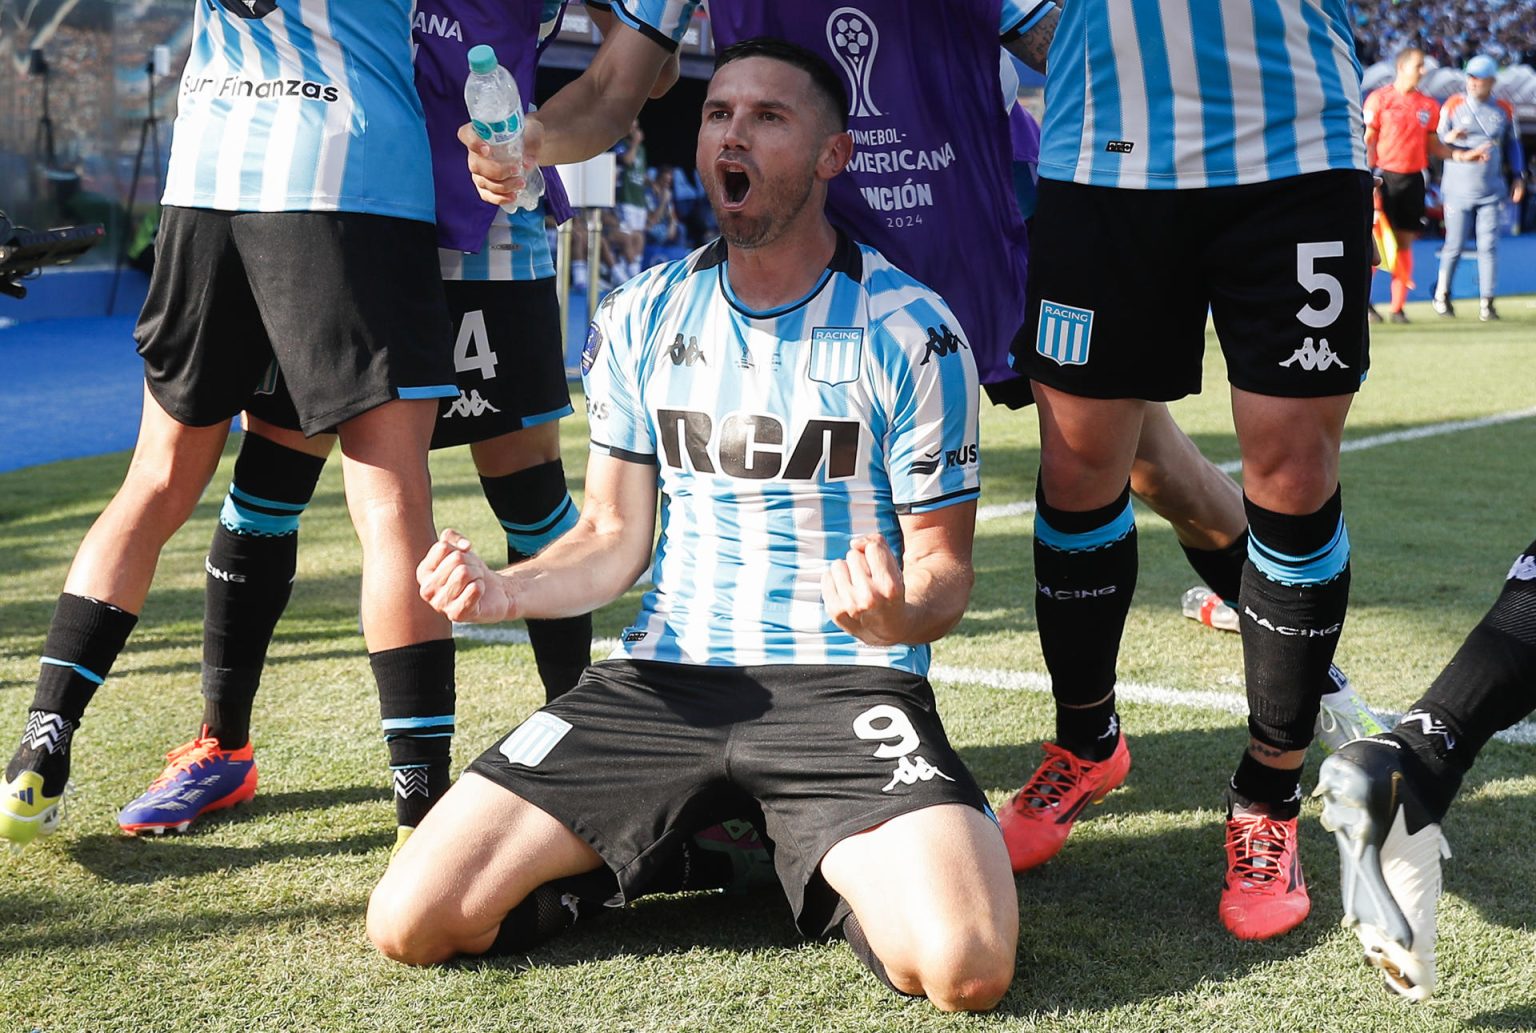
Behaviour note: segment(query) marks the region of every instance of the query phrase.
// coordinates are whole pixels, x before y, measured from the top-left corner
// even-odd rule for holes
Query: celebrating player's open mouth
[[[717,177],[721,187],[721,207],[727,210],[741,210],[744,206],[747,198],[751,191],[751,178],[745,166],[738,162],[722,158],[716,162]]]

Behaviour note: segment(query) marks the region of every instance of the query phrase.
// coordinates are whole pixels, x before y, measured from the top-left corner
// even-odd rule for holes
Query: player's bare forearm
[[[669,50],[621,22],[613,25],[586,71],[550,98],[533,117],[543,125],[544,133],[538,159],[542,165],[580,162],[605,151],[628,132],[631,123],[657,83],[658,75],[671,57]]]
[[[520,616],[547,619],[581,615],[612,601],[631,588],[652,557],[657,500],[655,468],[594,453],[589,459],[584,507],[576,525],[536,556],[501,572],[521,603]]]
[[[519,618],[557,618],[584,614],[615,599],[632,585],[649,560],[654,531],[656,496],[654,468],[594,455],[588,465],[587,500],[577,524],[534,558],[497,572],[488,567],[464,536],[448,528],[418,566],[417,575],[420,596],[435,609],[456,622],[490,623]]]
[[[1047,63],[1048,53],[1060,19],[1060,10],[1052,10],[1020,37],[1008,43],[1006,48],[1032,69],[1043,74],[1047,71]]]
[[[899,564],[888,543],[879,535],[866,536],[851,542],[846,558],[833,562],[823,579],[823,599],[832,620],[844,630],[872,646],[931,643],[953,628],[965,611],[974,578],[970,561],[975,503],[966,503],[930,513],[901,517],[905,554]]]

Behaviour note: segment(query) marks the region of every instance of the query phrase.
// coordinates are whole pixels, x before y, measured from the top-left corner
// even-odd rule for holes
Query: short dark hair
[[[714,67],[715,71],[734,61],[754,57],[763,57],[783,62],[799,68],[808,74],[816,90],[826,102],[833,114],[836,125],[840,131],[846,131],[848,124],[849,98],[842,79],[822,57],[807,48],[777,37],[761,36],[739,41],[718,52]]]
[[[1401,69],[1413,54],[1422,56],[1424,52],[1420,47],[1411,45],[1404,48],[1398,52],[1395,58],[1395,68]]]

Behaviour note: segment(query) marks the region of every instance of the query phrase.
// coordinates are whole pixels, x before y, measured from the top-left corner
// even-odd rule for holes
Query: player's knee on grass
[[[367,935],[377,950],[392,960],[412,966],[424,966],[446,962],[461,951],[451,937],[453,916],[450,909],[428,907],[418,889],[422,884],[407,865],[393,864],[370,896],[366,920]]]

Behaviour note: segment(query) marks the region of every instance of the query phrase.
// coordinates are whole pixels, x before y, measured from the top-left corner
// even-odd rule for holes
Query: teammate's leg
[[[343,423],[339,428],[347,503],[363,549],[362,620],[370,661],[379,690],[381,714],[394,777],[397,821],[402,828],[414,828],[449,784],[449,758],[455,718],[454,650],[449,623],[424,603],[414,590],[415,566],[435,541],[426,455],[438,406],[428,399],[386,402]]]
[[[1340,881],[1346,924],[1354,927],[1365,949],[1366,960],[1382,969],[1389,987],[1414,1000],[1427,998],[1435,981],[1436,902],[1441,888],[1440,860],[1449,854],[1439,826],[1479,752],[1495,732],[1513,725],[1536,709],[1536,545],[1533,541],[1510,568],[1501,594],[1437,679],[1390,733],[1355,740],[1324,762],[1318,778],[1324,801],[1323,825],[1335,832],[1340,854]]]
[[[1480,319],[1485,322],[1499,319],[1494,305],[1497,289],[1497,252],[1501,203],[1484,203],[1475,208],[1475,226],[1479,272]]]
[[[1239,938],[1265,938],[1287,931],[1304,919],[1310,908],[1296,854],[1296,817],[1300,809],[1300,769],[1315,727],[1321,694],[1344,621],[1349,585],[1349,548],[1338,487],[1338,450],[1352,395],[1311,398],[1276,398],[1233,388],[1233,410],[1244,466],[1244,490],[1250,530],[1250,555],[1241,590],[1243,648],[1250,714],[1250,742],[1231,781],[1228,832],[1228,873],[1221,906],[1222,921]]]
[[[1014,870],[1021,871],[1045,862],[1059,851],[1082,808],[1122,782],[1130,764],[1115,708],[1114,685],[1119,643],[1134,590],[1137,568],[1136,532],[1127,487],[1146,403],[1130,399],[1100,400],[1077,397],[1036,383],[1034,389],[1041,426],[1042,449],[1034,538],[1037,626],[1056,704],[1057,742],[1046,746],[1047,760],[998,814]]]
[[[1397,239],[1397,259],[1391,271],[1391,286],[1390,319],[1394,322],[1408,322],[1404,309],[1409,290],[1413,284],[1413,272],[1414,262],[1412,246],[1418,235],[1417,230],[1403,229],[1393,226]]]
[[[320,435],[306,439],[301,433],[272,424],[248,414],[233,477],[206,558],[205,610],[202,673],[203,716],[198,736],[167,754],[168,764],[143,794],[120,810],[118,825],[128,833],[183,830],[206,813],[231,807],[254,796],[258,775],[250,738],[250,715],[273,633],[290,597],[296,569],[299,519],[311,498],[335,435]]]
[[[926,996],[943,1011],[985,1011],[996,1005],[1012,982],[1018,933],[1018,902],[1005,849],[991,820],[979,810],[960,804],[944,804],[909,812],[837,843],[825,854],[820,870],[829,885],[848,902],[857,929],[849,943],[886,983],[903,994]]]
[[[558,901],[536,900],[542,887],[555,880],[600,868],[602,861],[595,851],[552,816],[486,778],[471,772],[465,774],[423,820],[419,832],[402,845],[370,898],[366,927],[373,944],[389,958],[411,965],[437,964],[462,954],[479,955],[494,950],[499,941],[531,944],[559,930],[575,918]]]
[[[579,512],[569,494],[561,459],[558,421],[549,421],[470,445],[487,501],[506,532],[509,565],[531,557],[575,524]],[[525,621],[547,702],[570,690],[591,660],[592,623],[590,614],[571,618]]]
[[[165,541],[185,522],[214,472],[228,429],[225,423],[195,428],[178,422],[163,409],[146,386],[139,434],[130,467],[118,492],[92,526],[77,551],[47,635],[39,678],[21,744],[5,770],[6,788],[0,810],[0,836],[22,844],[53,828],[70,769],[70,740],[96,690],[108,674],[140,613]]]

